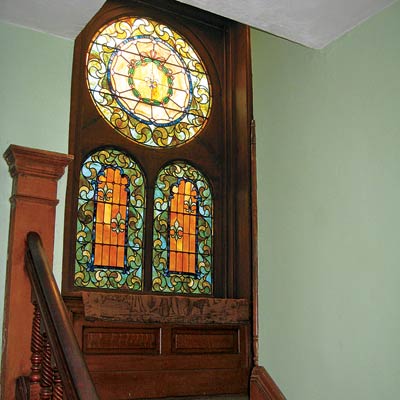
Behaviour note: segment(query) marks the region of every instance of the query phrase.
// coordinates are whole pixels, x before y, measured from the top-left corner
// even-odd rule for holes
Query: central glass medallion
[[[208,120],[212,103],[210,79],[205,67],[198,54],[185,38],[167,26],[145,18],[126,17],[109,24],[98,31],[91,42],[87,57],[87,85],[93,101],[100,114],[117,132],[138,143],[155,148],[170,148],[186,143],[202,131]]]
[[[168,126],[180,122],[190,108],[192,97],[192,83],[190,75],[184,67],[184,62],[178,53],[167,43],[147,35],[127,39],[114,51],[110,59],[110,67],[109,80],[111,91],[116,97],[118,103],[128,114],[142,122],[151,123],[157,126]]]

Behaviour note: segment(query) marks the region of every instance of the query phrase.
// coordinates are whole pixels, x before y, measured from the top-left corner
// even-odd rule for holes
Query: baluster
[[[48,400],[52,399],[52,394],[53,374],[51,362],[51,350],[49,341],[46,333],[43,333],[43,351],[42,370],[40,386],[41,386],[40,397],[41,400]]]
[[[54,388],[53,395],[53,400],[63,400],[63,387],[62,382],[57,366],[54,366],[53,371],[53,385],[54,383],[53,390]]]
[[[36,301],[33,302],[34,307],[34,311],[32,325],[31,348],[32,355],[31,356],[31,363],[30,386],[30,399],[35,400],[39,398],[41,371],[43,344],[42,336],[40,331],[41,319],[41,314],[38,305]]]

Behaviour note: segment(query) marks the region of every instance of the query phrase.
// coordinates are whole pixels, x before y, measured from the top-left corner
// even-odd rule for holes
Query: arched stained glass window
[[[114,129],[126,137],[136,142],[150,147],[163,148],[173,147],[185,143],[199,133],[208,121],[211,104],[211,88],[208,74],[204,65],[197,53],[186,39],[168,26],[146,18],[125,17],[101,28],[90,43],[87,59],[87,84],[93,101],[101,115]]]
[[[198,294],[207,295],[213,293],[212,251],[213,245],[213,207],[211,190],[207,180],[201,172],[186,162],[173,162],[160,171],[155,187],[154,200],[153,255],[152,289],[156,292]]]
[[[75,286],[79,287],[142,290],[142,283],[143,236],[145,197],[144,177],[139,167],[134,160],[124,153],[114,149],[103,149],[92,154],[83,162],[80,173],[76,246],[75,277]]]

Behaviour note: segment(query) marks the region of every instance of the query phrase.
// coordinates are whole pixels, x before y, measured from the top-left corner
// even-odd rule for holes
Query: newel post
[[[53,257],[55,218],[57,199],[57,184],[66,167],[72,160],[72,156],[13,145],[10,145],[4,154],[13,182],[12,187],[7,265],[4,304],[4,313],[1,380],[1,399],[10,400],[15,398],[15,381],[20,376],[28,376],[31,371],[31,337],[33,309],[31,302],[31,290],[29,281],[24,269],[24,259],[26,248],[25,240],[29,231],[39,232],[51,266]]]

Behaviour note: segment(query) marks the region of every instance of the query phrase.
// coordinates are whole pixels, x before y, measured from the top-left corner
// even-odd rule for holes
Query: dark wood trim
[[[16,382],[15,391],[15,399],[18,400],[30,400],[30,391],[29,387],[30,385],[29,381],[29,377],[19,377]]]
[[[258,366],[253,368],[250,380],[250,400],[286,400],[285,396],[284,396],[277,385],[272,378],[268,373],[263,367]]]
[[[255,122],[253,119],[251,126],[251,174],[252,196],[252,328],[253,360],[254,366],[258,367],[259,349],[259,345],[258,340],[259,336],[258,313],[258,225],[257,202],[257,180],[256,157],[256,141]]]
[[[252,263],[251,244],[252,238],[251,221],[250,128],[252,113],[250,38],[248,27],[172,1],[161,0],[151,1],[138,0],[130,1],[108,1],[80,34],[75,43],[72,91],[69,152],[75,155],[75,165],[69,171],[65,214],[64,259],[62,292],[64,296],[79,296],[81,291],[86,289],[74,287],[71,276],[74,272],[77,198],[80,164],[88,152],[110,144],[132,155],[141,167],[147,179],[147,206],[144,263],[144,293],[151,293],[152,223],[152,188],[159,169],[173,159],[187,160],[206,175],[212,188],[214,197],[214,247],[213,251],[214,273],[214,297],[251,299]],[[109,20],[128,14],[149,15],[173,26],[192,43],[201,56],[209,71],[214,99],[209,120],[202,133],[185,145],[174,149],[150,149],[129,141],[110,127],[103,119],[96,109],[86,87],[84,54],[95,32]],[[216,25],[212,30],[209,25]]]

